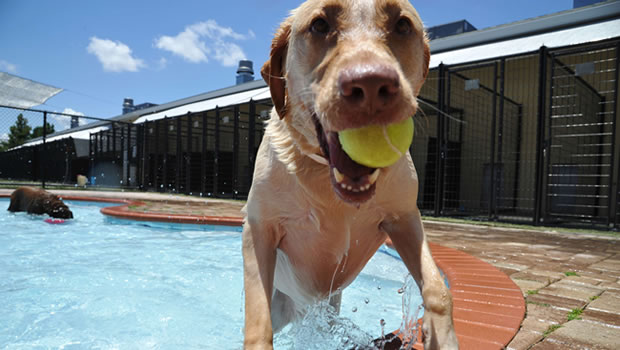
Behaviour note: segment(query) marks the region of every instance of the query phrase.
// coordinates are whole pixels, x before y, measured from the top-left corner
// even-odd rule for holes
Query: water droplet
[[[357,310],[357,307],[353,307],[351,311],[354,313],[357,312],[358,308]]]
[[[399,288],[397,292],[399,293],[397,294],[402,294],[406,291],[402,288]]]
[[[364,301],[367,305],[369,303],[369,299],[367,298],[365,298]]]
[[[381,290],[381,286],[377,286],[377,289],[380,290]]]
[[[384,327],[386,323],[384,319],[382,319],[380,320],[380,324],[383,328]]]

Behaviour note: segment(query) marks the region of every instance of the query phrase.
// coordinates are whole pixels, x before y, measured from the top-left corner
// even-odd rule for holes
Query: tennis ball
[[[360,128],[344,130],[338,133],[339,139],[343,150],[352,160],[359,164],[373,168],[380,168],[389,166],[393,164],[406,153],[412,142],[414,131],[414,125],[412,117],[403,121],[388,125],[372,125]]]

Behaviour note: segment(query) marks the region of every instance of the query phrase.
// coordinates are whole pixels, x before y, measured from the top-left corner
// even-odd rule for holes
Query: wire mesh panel
[[[493,180],[501,177],[501,168],[494,163],[494,146],[495,141],[497,97],[496,84],[497,66],[493,65],[449,69],[447,91],[447,110],[452,114],[452,118],[446,118],[443,130],[442,144],[444,168],[443,180],[444,184],[442,193],[443,209],[442,213],[465,215],[488,215],[491,209],[494,192]]]
[[[231,107],[227,107],[219,110],[219,127],[217,135],[219,140],[217,150],[217,196],[230,198],[233,197],[233,189],[237,179],[237,175],[235,169],[235,159],[234,155],[235,143],[235,121],[237,117],[235,114],[235,109]]]
[[[547,159],[546,215],[548,220],[568,220],[579,222],[609,223],[610,215],[610,202],[613,171],[615,116],[617,107],[616,79],[616,48],[612,46],[586,50],[556,52],[552,54],[551,71],[549,118],[547,136],[549,153]]]
[[[411,155],[417,172],[419,185],[418,200],[418,208],[425,214],[431,214],[434,212],[435,200],[437,165],[437,126],[438,118],[444,117],[439,114],[438,97],[439,71],[437,68],[430,71],[418,97],[418,111],[414,117],[415,125],[415,135],[410,150]]]

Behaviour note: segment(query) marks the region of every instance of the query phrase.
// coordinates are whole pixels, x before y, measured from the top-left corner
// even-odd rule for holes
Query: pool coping
[[[470,349],[483,350],[502,349],[511,341],[519,329],[525,315],[526,305],[522,292],[506,274],[490,264],[461,251],[429,243],[430,248],[437,265],[445,274],[449,282],[453,298],[453,315],[456,334],[462,350]],[[131,211],[129,206],[140,206],[146,203],[136,200],[66,195],[61,198],[69,200],[115,203],[122,205],[102,208],[100,211],[105,215],[128,220],[233,226],[243,226],[243,219],[239,217],[204,216]],[[414,348],[419,349],[424,348],[418,340]],[[0,194],[0,198],[11,196]]]

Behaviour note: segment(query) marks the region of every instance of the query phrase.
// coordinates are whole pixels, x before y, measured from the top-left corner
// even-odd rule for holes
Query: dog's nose
[[[338,78],[339,91],[344,100],[353,107],[361,108],[370,113],[388,107],[395,102],[399,92],[399,76],[395,69],[384,65],[359,65],[341,71]]]

